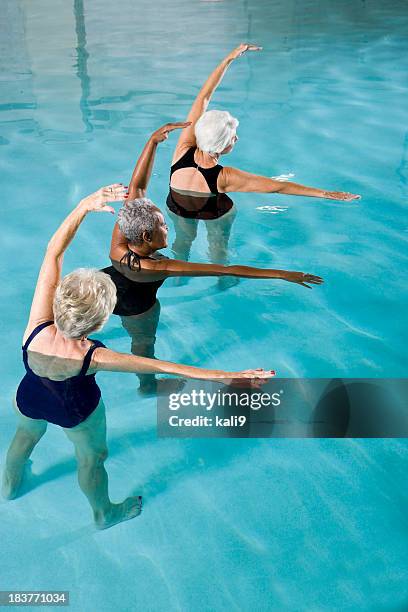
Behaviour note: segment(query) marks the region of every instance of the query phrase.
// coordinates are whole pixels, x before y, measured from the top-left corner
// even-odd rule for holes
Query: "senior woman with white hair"
[[[106,203],[123,200],[126,190],[120,183],[103,188],[83,199],[64,221],[49,242],[39,275],[22,347],[26,373],[18,388],[15,403],[18,420],[17,430],[7,453],[1,492],[6,499],[14,499],[18,494],[26,463],[34,448],[46,431],[48,423],[59,425],[74,444],[78,467],[79,484],[92,508],[96,527],[103,529],[136,516],[141,512],[141,496],[130,497],[118,504],[111,503],[108,492],[108,478],[103,464],[107,456],[105,410],[100,391],[94,376],[99,371],[166,373],[192,378],[215,380],[227,383],[249,381],[249,385],[258,385],[273,375],[272,371],[252,370],[236,373],[203,369],[124,354],[109,350],[99,341],[88,338],[90,334],[101,329],[114,309],[116,301],[116,287],[107,274],[97,270],[81,269],[73,271],[61,280],[61,271],[64,253],[86,215],[92,211],[115,211]]]
[[[329,191],[257,175],[231,167],[225,167],[219,164],[220,157],[231,152],[238,139],[236,132],[239,122],[226,111],[214,110],[206,111],[213,94],[231,63],[248,51],[260,51],[261,47],[249,44],[241,44],[224,58],[208,78],[195,99],[187,118],[191,125],[180,136],[174,152],[170,175],[170,190],[167,200],[168,207],[172,213],[176,229],[176,239],[172,248],[177,257],[188,258],[191,246],[197,232],[197,220],[201,219],[205,220],[208,234],[211,260],[218,258],[218,263],[226,262],[228,241],[234,214],[233,202],[226,193],[237,192],[273,193],[350,201],[361,197],[355,194],[333,191]]]

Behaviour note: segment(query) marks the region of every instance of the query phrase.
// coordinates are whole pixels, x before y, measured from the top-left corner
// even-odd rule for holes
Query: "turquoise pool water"
[[[119,8],[106,0],[40,1],[5,0],[1,26],[0,84],[1,206],[1,356],[2,362],[0,454],[2,460],[15,426],[9,402],[23,370],[19,348],[42,252],[53,230],[79,198],[105,183],[128,180],[136,157],[150,131],[168,120],[182,120],[201,83],[224,54],[244,39],[265,46],[262,53],[242,58],[232,66],[215,96],[212,108],[227,109],[240,120],[239,142],[227,163],[270,176],[292,173],[299,183],[362,194],[361,202],[344,203],[294,197],[241,194],[233,197],[238,209],[230,241],[230,263],[297,269],[322,275],[327,283],[310,291],[287,283],[244,280],[222,292],[214,279],[195,279],[181,286],[168,282],[160,291],[162,311],[155,353],[161,358],[218,368],[269,367],[283,376],[324,377],[404,377],[406,372],[406,303],[408,155],[406,66],[408,17],[405,2],[260,0],[121,2]],[[133,376],[108,374],[99,376],[108,412],[109,472],[113,499],[121,499],[132,491],[142,492],[146,503],[142,517],[102,533],[92,531],[88,506],[77,485],[71,446],[60,431],[52,427],[35,452],[26,495],[13,502],[0,504],[0,589],[70,589],[73,611],[148,610],[405,610],[408,606],[406,542],[407,537],[406,444],[404,440],[156,440],[156,400],[139,398]],[[106,266],[112,221],[108,214],[87,218],[65,260],[66,271],[78,266]],[[164,209],[174,136],[159,149],[149,196]],[[100,338],[117,350],[128,351],[130,340],[114,316]],[[208,243],[202,226],[190,252],[192,261],[208,261]]]

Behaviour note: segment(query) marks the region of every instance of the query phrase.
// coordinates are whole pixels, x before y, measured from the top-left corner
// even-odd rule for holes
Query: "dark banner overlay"
[[[187,438],[239,437],[245,438],[408,438],[408,379],[315,379],[283,378],[275,379],[256,390],[225,386],[218,383],[188,380],[180,391],[158,397],[157,424],[159,437]]]

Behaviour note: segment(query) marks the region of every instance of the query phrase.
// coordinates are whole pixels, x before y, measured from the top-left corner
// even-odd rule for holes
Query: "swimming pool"
[[[232,66],[214,97],[212,108],[227,109],[240,120],[239,141],[228,163],[270,176],[292,173],[299,183],[363,194],[359,203],[248,194],[233,195],[238,209],[230,241],[230,262],[302,270],[324,276],[326,284],[311,291],[285,283],[245,280],[222,291],[214,279],[194,279],[183,285],[167,282],[159,292],[162,309],[156,351],[160,358],[219,368],[270,367],[283,376],[324,377],[405,377],[406,339],[403,315],[406,302],[407,225],[405,213],[407,193],[407,87],[403,62],[407,49],[407,15],[403,2],[358,1],[320,2],[233,0],[215,2],[121,1],[121,10],[105,0],[42,1],[4,0],[0,93],[2,228],[1,291],[2,423],[0,445],[2,459],[15,425],[9,402],[22,371],[19,348],[38,267],[48,237],[77,199],[105,183],[128,180],[136,157],[148,134],[165,121],[183,119],[200,84],[222,56],[243,39],[263,45],[263,53],[249,56]],[[35,452],[29,495],[1,506],[1,589],[70,589],[73,610],[248,610],[404,610],[408,602],[406,547],[406,443],[402,440],[156,440],[155,399],[140,399],[132,375],[98,375],[108,409],[109,472],[113,499],[120,499],[133,490],[144,493],[145,509],[142,517],[102,533],[92,531],[88,506],[76,484],[75,464],[69,442],[53,427]],[[97,214],[85,222],[66,257],[65,270],[80,266],[106,266],[112,219]],[[174,137],[159,149],[149,196],[164,210]],[[114,316],[100,338],[114,349],[128,351],[129,338]],[[207,239],[202,226],[190,254],[193,261],[207,261]]]

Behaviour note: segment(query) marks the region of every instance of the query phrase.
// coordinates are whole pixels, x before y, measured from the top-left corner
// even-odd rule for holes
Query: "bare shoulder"
[[[23,345],[25,343],[33,332],[44,323],[47,323],[51,320],[44,318],[36,320],[30,320],[28,323],[23,336]],[[56,337],[57,329],[53,322],[46,326],[40,331],[37,333],[41,333],[41,338],[44,339],[52,340]]]
[[[194,140],[192,139],[188,139],[190,140],[185,140],[184,139],[182,143],[177,144],[175,149],[171,164],[172,166],[176,163],[186,154],[189,149],[196,146]]]
[[[162,280],[166,278],[166,274],[163,273],[167,270],[169,261],[171,261],[169,258],[160,253],[155,253],[153,257],[145,258],[140,260],[141,268],[141,273],[144,278],[149,281]]]
[[[227,166],[223,166],[218,176],[217,187],[220,192],[226,192],[230,191],[232,186],[234,182],[234,178],[238,175],[240,171],[235,168]]]
[[[121,275],[134,282],[150,282],[159,280],[163,280],[167,276],[162,274],[162,271],[166,270],[169,258],[160,253],[153,253],[155,254],[147,258],[140,258],[137,263],[131,263],[131,267],[122,262],[112,259],[111,258],[112,265]]]
[[[87,374],[94,374],[100,371],[108,370],[110,365],[114,364],[117,353],[108,348],[104,347],[98,347],[93,351],[90,364],[88,370]]]
[[[127,364],[135,358],[135,356],[115,351],[105,347],[98,347],[93,352],[89,371],[93,373],[100,371],[127,371],[124,368]]]

